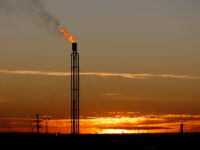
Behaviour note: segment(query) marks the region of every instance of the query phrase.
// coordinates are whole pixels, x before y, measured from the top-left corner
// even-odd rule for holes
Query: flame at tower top
[[[60,29],[60,32],[62,32],[67,40],[71,42],[72,43],[78,43],[76,41],[73,37],[73,36],[68,33],[66,28],[62,28],[64,29]]]

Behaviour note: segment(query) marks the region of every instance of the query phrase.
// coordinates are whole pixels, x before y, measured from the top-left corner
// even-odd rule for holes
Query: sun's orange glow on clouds
[[[107,116],[109,117],[89,117],[80,119],[81,125],[81,130],[80,128],[82,134],[124,134],[147,133],[172,133],[180,131],[180,123],[184,123],[184,132],[200,132],[200,115],[195,115],[173,114],[139,114],[132,112],[123,113],[117,112],[119,113],[112,112],[113,117]],[[16,117],[9,118],[5,117],[1,117],[1,125],[0,132],[8,132],[10,129],[10,132],[36,132],[35,124],[33,122],[34,118],[14,118]],[[48,133],[61,133],[66,134],[70,133],[70,119],[53,119],[48,121]],[[45,121],[41,122],[42,127],[40,131],[44,133],[46,132]]]
[[[121,73],[103,72],[81,72],[80,75],[85,76],[91,76],[108,77],[119,77],[133,79],[142,79],[157,78],[182,79],[194,79],[199,80],[200,78],[199,76],[182,75],[172,74],[162,74],[142,73]],[[35,75],[52,76],[58,76],[56,77],[63,76],[69,76],[70,74],[70,72],[59,72],[45,71],[27,70],[8,70],[0,69],[0,73],[13,74],[30,75]]]

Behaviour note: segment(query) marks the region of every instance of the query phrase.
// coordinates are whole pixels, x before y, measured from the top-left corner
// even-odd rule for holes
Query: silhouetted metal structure
[[[37,133],[39,134],[41,126],[40,125],[41,120],[39,120],[39,114],[36,114],[36,120],[33,122],[36,122]]]
[[[43,118],[45,122],[46,126],[46,134],[48,134],[48,120],[52,119],[51,118],[50,116],[44,116]]]
[[[180,125],[180,133],[183,134],[184,132],[184,126],[182,122]]]
[[[77,50],[77,43],[72,43],[71,63],[71,134],[79,134],[79,125],[80,127],[79,120],[79,79],[79,54]]]

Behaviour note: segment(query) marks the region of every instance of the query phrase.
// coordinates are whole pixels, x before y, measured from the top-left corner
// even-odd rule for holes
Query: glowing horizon
[[[81,134],[127,134],[150,133],[180,133],[180,123],[184,123],[184,132],[200,132],[199,125],[200,127],[200,115],[196,115],[174,114],[154,114],[148,115],[136,114],[132,112],[131,116],[129,111],[129,113],[124,113],[125,117],[122,116],[120,117],[115,116],[111,117],[93,117],[81,118],[80,123],[81,121]],[[0,120],[8,121],[9,123],[4,125],[4,126],[0,128],[0,132],[8,132],[8,128],[9,126],[12,132],[36,132],[34,123],[30,123],[36,118],[27,117],[25,118],[7,117],[1,117]],[[70,133],[70,119],[56,119],[52,118],[51,120],[48,120],[48,124],[49,128],[48,129],[49,133],[57,133],[66,134]],[[41,122],[42,127],[41,129],[41,133],[45,133],[46,129],[45,128],[45,120],[41,118],[44,122]],[[123,115],[123,113],[120,114]],[[129,114],[129,116],[126,115]]]

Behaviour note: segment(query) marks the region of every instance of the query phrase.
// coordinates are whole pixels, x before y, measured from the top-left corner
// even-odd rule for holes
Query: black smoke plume
[[[15,15],[22,14],[26,15],[36,24],[48,30],[49,31],[54,33],[59,32],[60,26],[60,20],[58,19],[49,12],[45,6],[45,5],[44,1],[40,0],[0,0],[0,13],[2,13],[6,15]]]

